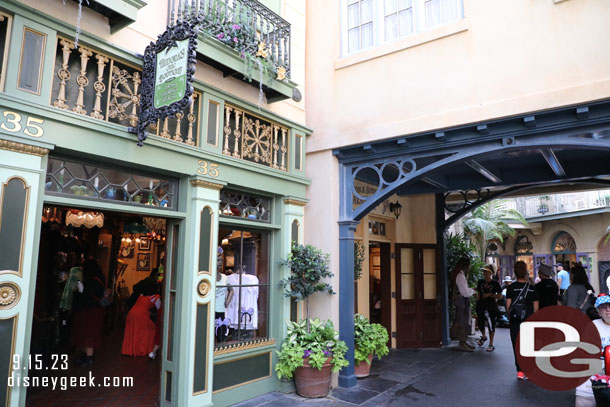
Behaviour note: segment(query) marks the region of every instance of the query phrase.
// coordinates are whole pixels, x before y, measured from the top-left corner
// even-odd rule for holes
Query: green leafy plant
[[[287,320],[287,335],[280,350],[277,351],[278,361],[275,368],[278,378],[290,379],[297,368],[302,367],[307,359],[311,367],[321,370],[323,366],[328,360],[331,364],[333,373],[338,371],[349,364],[345,358],[347,347],[345,343],[339,339],[339,335],[331,321],[322,322],[317,318],[310,321],[292,322]]]
[[[359,363],[365,361],[370,365],[369,355],[373,354],[380,358],[388,354],[389,352],[387,345],[389,338],[386,328],[381,325],[376,323],[372,324],[370,322],[364,315],[356,314],[354,318],[355,329],[354,333],[355,337],[355,354],[354,358],[356,363]]]
[[[359,241],[354,243],[354,279],[359,280],[361,276],[362,272],[362,265],[364,260],[365,254],[365,250],[363,242]]]
[[[306,305],[306,321],[309,321],[309,296],[318,292],[327,292],[330,294],[335,294],[331,285],[320,280],[324,278],[329,278],[333,276],[328,267],[328,255],[323,253],[322,251],[310,245],[301,245],[293,242],[291,252],[287,260],[283,261],[282,265],[289,266],[291,273],[289,277],[279,282],[279,287],[284,289],[284,295],[287,297],[292,297],[299,301],[304,300]]]

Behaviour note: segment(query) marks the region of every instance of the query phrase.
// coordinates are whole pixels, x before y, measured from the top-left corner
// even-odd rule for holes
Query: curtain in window
[[[385,40],[389,40],[412,33],[413,31],[413,15],[412,0],[384,0],[384,22]]]
[[[373,19],[372,0],[348,0],[348,52],[356,51],[373,45]]]
[[[460,0],[425,0],[424,9],[425,7],[425,26],[428,28],[458,18],[460,14]]]

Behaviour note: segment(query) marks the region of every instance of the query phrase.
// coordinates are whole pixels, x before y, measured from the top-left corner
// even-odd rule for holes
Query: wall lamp
[[[396,203],[390,203],[389,208],[391,212],[395,215],[396,219],[398,219],[401,213],[402,206],[399,202],[399,201],[394,202]]]

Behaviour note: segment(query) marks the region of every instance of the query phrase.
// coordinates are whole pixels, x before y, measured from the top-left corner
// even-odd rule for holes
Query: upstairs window
[[[366,48],[422,31],[462,18],[462,0],[344,0],[344,6],[343,55],[351,54]]]

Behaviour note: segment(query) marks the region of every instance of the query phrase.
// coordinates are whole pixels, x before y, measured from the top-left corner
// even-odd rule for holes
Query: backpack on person
[[[521,321],[525,320],[527,311],[526,306],[525,299],[527,295],[527,291],[529,288],[529,283],[527,283],[523,288],[519,294],[517,298],[511,305],[509,309],[509,314],[510,320]]]

